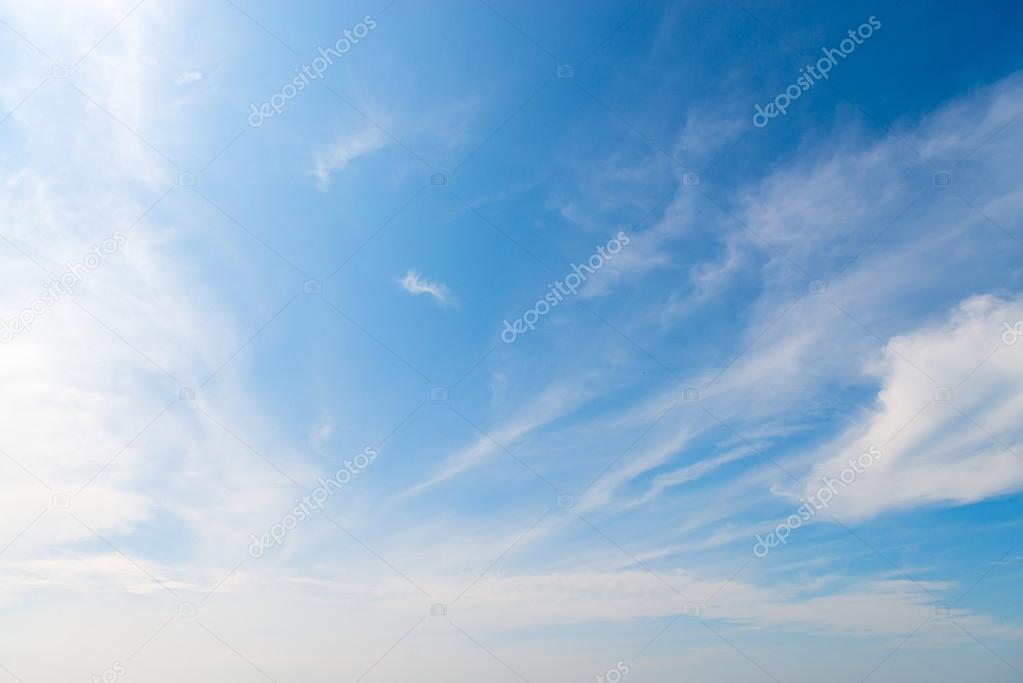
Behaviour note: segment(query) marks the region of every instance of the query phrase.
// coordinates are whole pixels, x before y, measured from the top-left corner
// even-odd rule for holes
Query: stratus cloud
[[[679,569],[653,574],[647,570],[606,571],[594,568],[547,573],[488,572],[476,583],[471,576],[416,577],[440,600],[460,596],[452,613],[459,623],[484,630],[514,631],[589,623],[626,625],[653,619],[684,616],[692,606],[700,606],[700,618],[724,628],[865,638],[899,638],[933,621],[908,647],[973,642],[957,626],[934,620],[934,597],[961,591],[963,585],[946,581],[916,581],[878,577],[853,581],[840,575],[821,576],[818,583],[833,585],[834,590],[823,595],[801,581],[768,587],[734,578],[722,586],[723,576],[698,576]],[[279,601],[281,610],[310,598],[323,605],[355,610],[369,622],[388,622],[407,629],[419,616],[421,598],[407,582],[390,573],[365,574],[369,567],[355,567],[357,582],[352,575],[265,574],[256,566],[247,566],[230,573],[216,591],[217,600],[239,605]],[[110,593],[160,597],[160,587],[117,555],[110,552],[76,564],[43,559],[24,564],[0,579],[0,605],[8,593],[29,588],[67,596],[99,586]],[[211,582],[225,578],[226,568],[205,571],[147,563],[147,570],[168,578],[166,585],[185,594],[204,594]],[[951,611],[956,620],[980,638],[1016,640],[1022,635],[1017,625],[998,621],[963,607]],[[245,633],[246,620],[231,610],[219,613],[221,624],[231,624],[228,633]],[[302,639],[289,632],[281,642],[300,648]],[[338,628],[361,627],[363,620],[325,629],[330,634]],[[274,610],[261,612],[259,619],[274,619]]]
[[[443,305],[456,305],[457,301],[450,289],[443,283],[427,279],[414,269],[409,269],[404,276],[398,279],[397,283],[406,291],[414,295],[427,294]]]
[[[376,128],[369,128],[354,134],[342,134],[330,145],[323,149],[316,151],[314,157],[314,166],[310,173],[315,179],[318,189],[324,191],[328,190],[333,175],[347,167],[348,164],[358,158],[383,148],[387,143],[386,137]]]
[[[830,509],[840,517],[857,519],[875,516],[887,510],[932,503],[964,504],[1023,489],[1023,426],[1018,419],[1023,409],[1023,344],[1006,344],[1002,337],[1006,327],[1023,319],[1023,298],[1010,301],[980,295],[964,301],[945,324],[913,332],[888,342],[882,359],[870,369],[880,378],[877,409],[831,444],[836,454],[815,467],[813,487],[818,487],[820,477],[834,477],[855,457],[873,445],[883,453],[879,462],[837,495]]]

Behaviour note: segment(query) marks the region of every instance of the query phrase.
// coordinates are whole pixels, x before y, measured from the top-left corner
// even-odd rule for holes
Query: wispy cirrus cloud
[[[1023,143],[1023,82],[1016,75],[899,127],[901,139],[837,122],[834,129],[792,131],[806,146],[746,137],[745,101],[701,109],[699,93],[659,87],[655,102],[601,90],[636,131],[674,140],[669,161],[605,117],[556,117],[562,96],[552,86],[486,138],[521,99],[516,74],[488,60],[462,83],[463,41],[432,40],[430,61],[404,37],[335,73],[366,118],[381,121],[392,137],[311,98],[293,114],[224,148],[234,131],[200,114],[240,103],[202,85],[236,52],[239,60],[261,50],[265,36],[236,30],[237,15],[179,16],[182,10],[145,2],[125,17],[125,2],[104,0],[87,12],[66,0],[66,12],[1,0],[0,56],[10,56],[0,132],[12,143],[0,184],[0,312],[10,319],[67,261],[114,228],[138,224],[124,249],[42,317],[31,332],[0,348],[0,668],[39,683],[86,678],[100,659],[131,655],[131,676],[153,681],[246,679],[292,673],[311,683],[372,674],[380,682],[443,671],[455,683],[500,677],[502,662],[531,681],[581,680],[605,669],[619,650],[641,680],[667,681],[681,668],[693,681],[746,681],[760,664],[779,680],[799,680],[807,651],[841,681],[871,677],[870,666],[934,666],[922,649],[944,647],[938,680],[1002,680],[1021,639],[1015,587],[1019,582],[1018,515],[998,499],[1023,492],[1022,345],[1002,340],[1023,316],[1020,191],[1014,170]],[[633,240],[540,334],[483,353],[508,302],[531,301],[543,279],[528,258],[477,270],[446,189],[429,190],[399,220],[395,212],[434,168],[452,168],[487,138],[457,185],[493,224],[512,226],[537,259],[560,265],[597,243],[597,237],[626,228]],[[849,458],[878,442],[884,457],[869,474],[838,496],[830,511],[864,538],[823,518],[758,562],[751,551],[754,534],[776,525],[812,476],[834,476]],[[252,538],[366,444],[387,443],[371,469],[259,561],[246,553]],[[344,295],[350,326],[306,295],[285,260],[311,268],[320,254],[338,262],[368,231],[395,216],[354,267],[323,290]],[[402,337],[412,302],[394,289],[460,308],[451,326]],[[265,176],[255,157],[293,168],[273,151],[274,134],[300,140],[312,127],[328,132],[300,152],[298,177]],[[319,14],[259,8],[303,45],[315,45]],[[163,44],[211,24],[217,55],[177,60]],[[92,50],[69,82],[53,77],[12,27],[58,59]],[[428,14],[404,24],[433,37],[452,25],[461,39],[488,26]],[[427,398],[396,356],[448,385],[451,400]],[[550,173],[574,146],[604,157]],[[457,239],[408,240],[406,230],[431,225]],[[278,229],[283,214],[308,231],[294,237]],[[556,119],[580,122],[573,141],[553,126]],[[952,172],[952,185],[937,185],[929,164]],[[338,661],[331,644],[343,639],[354,654]],[[899,548],[896,568],[873,548]],[[618,42],[617,59],[648,40]],[[179,609],[187,605],[202,615],[201,629]],[[386,112],[362,92],[371,89],[387,102]],[[969,553],[948,556],[969,533]],[[181,182],[182,170],[200,177],[196,188]],[[452,620],[425,616],[443,604]]]
[[[332,178],[336,173],[346,168],[350,162],[385,147],[387,143],[386,137],[377,128],[368,128],[355,134],[343,134],[338,136],[333,143],[322,149],[316,151],[314,157],[314,165],[309,173],[314,177],[318,189],[325,192],[329,189]]]
[[[203,73],[195,70],[191,70],[189,71],[183,72],[175,78],[175,84],[179,86],[199,81],[203,78]]]
[[[456,298],[448,286],[441,282],[427,279],[414,269],[409,269],[403,277],[399,278],[397,282],[402,289],[414,295],[426,294],[430,296],[440,304],[447,306],[456,306],[458,303]]]

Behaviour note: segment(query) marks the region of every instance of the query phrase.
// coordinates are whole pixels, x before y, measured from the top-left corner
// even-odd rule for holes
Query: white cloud
[[[549,424],[572,413],[593,396],[594,389],[570,384],[557,384],[545,388],[513,417],[505,422],[491,429],[484,435],[445,459],[437,470],[424,481],[403,492],[402,497],[417,493],[484,465],[504,448],[511,447],[521,439]]]
[[[124,657],[175,614],[175,604],[140,568],[197,601],[244,557],[245,535],[277,520],[294,495],[250,450],[180,401],[135,442],[132,438],[178,390],[178,384],[67,301],[43,315],[36,329],[1,350],[0,447],[58,491],[72,491],[128,443],[133,444],[72,504],[72,511],[131,555],[131,561],[95,539],[66,513],[50,509],[25,531],[52,493],[12,461],[0,455],[0,543],[14,542],[0,559],[1,630],[6,634],[0,663],[40,683],[84,677],[100,654]],[[426,602],[364,549],[352,544],[339,579],[315,561],[290,576],[270,557],[239,569],[203,607],[203,624],[268,670],[314,681],[359,676],[423,614]],[[53,80],[38,92],[47,107],[30,100],[8,122],[35,152],[32,168],[15,169],[0,189],[0,214],[13,217],[7,234],[51,269],[88,251],[91,241],[134,219],[175,179],[173,171],[104,116]],[[854,517],[876,515],[905,503],[965,503],[1019,488],[1021,467],[983,432],[1018,450],[1022,345],[1001,348],[955,391],[951,405],[934,404],[897,437],[878,466],[833,504]],[[183,383],[195,384],[247,338],[213,292],[183,267],[176,240],[189,216],[156,211],[151,230],[133,233],[127,246],[83,284],[81,302]],[[677,597],[645,571],[508,569],[512,552],[451,611],[454,619],[492,630],[600,622],[644,623],[678,613]],[[942,383],[957,384],[1000,342],[1001,324],[1023,317],[1019,299],[969,298],[945,323],[914,328],[891,341],[870,375],[880,384],[879,405],[834,443],[838,455],[819,464],[823,473],[869,440],[890,435],[934,389],[899,357],[909,357]],[[899,638],[935,614],[928,593],[948,585],[869,581],[815,596],[732,581],[703,614],[735,628]],[[808,366],[833,379],[841,360],[858,374],[870,344],[829,344],[843,317],[818,312],[769,335],[718,384],[730,418],[752,405],[749,420],[791,409],[797,388],[813,385]],[[140,64],[156,31],[144,31],[146,4],[84,65],[82,85],[136,128],[155,131],[153,84]],[[674,487],[706,479],[746,451],[723,449],[683,467],[668,467],[676,457],[701,450],[690,445],[696,430],[672,422],[612,471],[575,510],[600,509],[631,482],[649,480],[642,505]],[[188,619],[175,619],[130,666],[139,680],[243,680],[249,666]],[[236,362],[195,403],[261,445],[298,478],[308,471],[256,404]],[[508,447],[570,415],[595,395],[555,384],[490,433]],[[465,653],[434,632],[427,633],[445,649],[401,648],[382,665],[411,668],[422,656],[457,681],[492,679],[492,660],[469,672]],[[897,252],[832,287],[832,294],[865,293],[856,303],[867,308],[886,294],[874,283],[881,268],[893,268],[898,282],[916,277],[909,254]],[[47,274],[13,251],[2,250],[4,312],[30,301]],[[500,448],[482,437],[441,463],[424,486],[446,481],[497,458]],[[324,151],[313,174],[325,189],[336,172],[384,142],[355,138]],[[667,570],[666,579],[697,600],[716,593],[732,570],[710,579]],[[396,549],[383,532],[368,541],[404,569],[421,570],[401,553],[444,554],[418,539]],[[64,36],[87,47],[124,14],[121,2],[81,31],[71,23]],[[976,614],[957,610],[956,619],[982,638],[1019,637],[1018,633]],[[399,281],[406,291],[453,303],[448,288],[411,271]],[[333,527],[320,535],[304,528],[291,542],[321,551],[339,538]],[[661,268],[669,244],[654,232],[635,251]],[[422,582],[454,595],[478,575],[428,576]],[[48,21],[19,18],[19,29],[59,44],[61,36]],[[540,671],[564,654],[555,644],[520,659]],[[465,554],[482,568],[506,549],[513,536],[491,540],[486,553]],[[828,191],[853,204],[871,192],[838,194],[837,175],[825,174]],[[759,309],[750,337],[777,311],[773,297]],[[323,418],[308,433],[314,443],[329,438],[335,428]],[[417,518],[407,529],[410,539],[433,522],[449,533],[454,524]],[[945,622],[931,643],[965,640]],[[621,275],[645,273],[643,262],[624,260]],[[341,662],[330,647],[342,639],[354,654]],[[709,290],[733,272],[730,266],[705,281]],[[794,214],[767,213],[780,231]],[[780,184],[769,188],[772,201],[789,201]],[[992,213],[1011,217],[1014,205],[994,203]],[[451,533],[444,550],[464,544],[464,537]],[[587,660],[561,678],[592,670]],[[869,149],[883,168],[892,157]],[[516,644],[496,638],[501,654]]]
[[[341,134],[331,145],[314,153],[314,166],[310,173],[315,179],[317,186],[321,191],[325,191],[329,188],[333,175],[345,169],[350,162],[385,147],[389,141],[376,127],[371,127],[354,134]]]
[[[778,469],[779,462],[803,482],[811,475],[837,475],[848,458],[865,451],[871,439],[882,443],[934,396],[936,386],[955,386],[999,344],[1004,323],[1023,319],[1019,301],[990,296],[971,299],[940,329],[927,316],[946,304],[953,282],[968,272],[984,283],[989,274],[1014,269],[1020,246],[951,193],[940,193],[905,214],[914,196],[935,188],[932,178],[905,164],[906,143],[890,135],[874,140],[837,135],[839,142],[785,166],[739,192],[742,220],[756,235],[726,216],[723,260],[692,269],[699,301],[714,304],[740,270],[754,270],[760,293],[734,335],[739,340],[715,368],[689,367],[692,385],[707,388],[700,404],[709,414],[674,412],[582,496],[577,509],[614,514],[656,501],[675,512],[693,509],[693,500],[659,495],[670,488],[690,485],[751,452],[758,455],[739,477],[703,484],[719,494],[700,496],[715,508],[699,511],[710,523],[755,512],[751,506],[771,503],[769,491],[792,491],[792,480]],[[859,519],[902,507],[971,502],[1020,490],[1023,463],[1002,445],[1023,456],[1022,432],[1011,420],[1022,408],[1015,397],[1023,395],[1023,367],[1016,347],[1001,349],[956,390],[953,403],[936,403],[884,450],[892,471],[876,465],[831,505],[837,516]],[[967,156],[972,175],[993,180],[969,187],[971,200],[1010,231],[1017,230],[1021,195],[1012,180],[1023,127],[1005,127],[1023,108],[1023,82],[1016,76],[970,95],[901,133],[922,149],[940,149],[945,167]],[[859,392],[876,386],[879,405],[862,406],[858,397],[834,410],[832,430],[842,432],[833,442],[809,452],[785,449],[784,437],[820,428],[813,402]],[[620,414],[647,425],[680,397],[674,387],[640,401],[641,409],[621,408],[592,420],[593,435],[576,434],[596,447],[601,428],[624,427]],[[673,241],[692,225],[688,201],[679,197],[649,234],[650,254],[671,258]],[[757,446],[724,454],[686,443],[715,429],[727,440],[741,433],[743,444]],[[824,296],[807,294],[808,276],[793,261],[834,275]],[[940,145],[927,143],[972,128],[979,120],[982,130]],[[638,263],[615,274],[635,278],[648,270]],[[874,235],[899,218],[888,239],[873,245]],[[551,534],[558,525],[546,522],[531,538]],[[662,469],[686,456],[696,457],[679,469]],[[920,375],[906,359],[933,375],[936,385]],[[999,132],[999,145],[978,146]],[[626,328],[632,338],[644,338],[645,331]],[[653,481],[635,490],[649,472]],[[1003,283],[995,281],[977,286],[989,289]]]
[[[450,289],[443,283],[430,280],[422,276],[415,269],[409,269],[404,276],[396,280],[402,289],[414,295],[427,294],[443,305],[451,306],[456,305],[457,301]]]
[[[179,86],[199,81],[204,77],[201,71],[186,71],[179,74],[175,79],[175,84]]]
[[[835,456],[823,460],[814,469],[815,480],[825,476],[835,477],[853,459],[872,445],[883,452],[879,462],[837,495],[830,509],[840,518],[856,519],[875,516],[888,510],[936,503],[965,504],[1023,489],[1023,427],[1018,419],[1023,409],[1023,345],[1008,346],[1001,340],[1005,325],[1023,320],[1023,300],[1004,301],[986,295],[964,301],[945,324],[912,332],[889,341],[882,358],[871,369],[881,380],[876,408],[829,445]],[[952,401],[935,400],[935,391],[941,388],[950,388]]]
[[[311,428],[309,438],[314,447],[321,447],[329,441],[334,432],[333,425],[329,419],[323,418],[315,423]]]
[[[44,284],[61,275],[66,261],[80,262],[96,243],[118,230],[127,234],[127,242],[80,281],[72,296],[64,296],[37,318],[32,328],[1,347],[0,368],[8,384],[0,399],[4,435],[0,440],[0,548],[13,541],[0,558],[4,572],[18,573],[38,560],[74,566],[110,550],[92,532],[109,539],[136,538],[141,556],[154,552],[147,539],[132,536],[148,524],[175,529],[175,547],[168,552],[198,563],[234,558],[239,550],[223,543],[274,503],[289,500],[278,476],[232,436],[195,410],[198,406],[230,427],[247,423],[246,437],[275,444],[275,429],[244,389],[236,364],[227,367],[203,390],[198,385],[252,332],[241,333],[210,284],[181,263],[181,248],[195,220],[178,204],[177,169],[122,127],[127,124],[161,148],[174,150],[183,129],[157,123],[184,117],[180,105],[168,106],[156,93],[170,81],[144,68],[146,49],[166,40],[167,26],[183,18],[144,4],[76,68],[76,85],[118,116],[120,124],[64,82],[50,79],[3,124],[13,148],[31,149],[31,155],[12,154],[8,179],[0,185],[0,206],[11,219],[3,233],[38,263],[10,248],[0,251],[0,264],[7,276],[0,287],[0,316],[7,320],[39,295]],[[97,26],[83,51],[124,15],[117,2],[100,12],[69,3],[66,11],[53,8],[41,16],[20,15],[18,25],[25,34],[59,42],[63,30],[71,46],[83,36],[75,14]],[[274,460],[299,477],[308,473],[293,448],[276,443]],[[33,55],[22,53],[10,69],[14,80],[32,72]],[[50,507],[55,494],[72,496],[70,512]],[[198,389],[196,402],[177,400],[182,386]],[[163,196],[158,206],[130,231],[129,227]]]

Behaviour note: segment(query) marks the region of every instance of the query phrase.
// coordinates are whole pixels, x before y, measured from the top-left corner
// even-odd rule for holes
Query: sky
[[[1019,681],[1023,676],[1023,293],[1023,6],[1009,2],[630,2],[131,0],[21,2],[0,0],[0,660],[0,682],[134,681],[579,682]]]

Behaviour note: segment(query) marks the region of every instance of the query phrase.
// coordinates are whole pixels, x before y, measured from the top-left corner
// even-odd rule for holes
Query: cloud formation
[[[414,295],[426,294],[431,297],[438,303],[445,306],[457,306],[457,300],[451,291],[445,284],[438,281],[432,281],[424,277],[415,269],[409,269],[403,277],[397,279],[396,281],[402,289]]]
[[[377,129],[371,127],[354,134],[342,134],[330,145],[314,152],[314,165],[310,172],[314,179],[319,190],[324,192],[329,189],[333,177],[355,160],[385,147],[388,141],[384,134]]]

